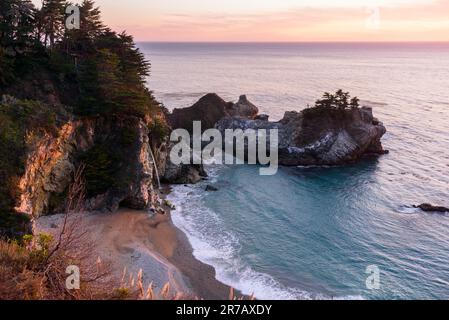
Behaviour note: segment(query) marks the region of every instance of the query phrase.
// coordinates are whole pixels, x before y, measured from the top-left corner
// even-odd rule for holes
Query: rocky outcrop
[[[373,117],[372,108],[363,107],[358,109],[342,110],[313,108],[298,112],[287,112],[282,120],[278,122],[270,122],[265,119],[259,120],[247,120],[239,118],[226,118],[219,121],[216,126],[224,135],[225,129],[252,129],[256,130],[265,129],[279,129],[279,164],[287,166],[310,165],[336,165],[354,161],[366,155],[373,154],[385,154],[381,141],[382,136],[387,132],[383,124]]]
[[[213,128],[218,121],[227,117],[236,117],[246,119],[254,119],[257,115],[259,111],[255,105],[248,101],[246,96],[242,95],[237,103],[227,102],[214,93],[210,93],[203,97],[191,107],[182,109],[174,109],[172,113],[169,116],[169,121],[173,129],[177,129],[181,128],[192,132],[193,128],[192,127],[194,121],[201,121],[202,129],[205,130]]]
[[[226,102],[216,94],[208,94],[203,97],[191,107],[182,109],[174,109],[172,113],[169,116],[169,121],[173,129],[185,129],[192,133],[193,127],[193,121],[201,121],[203,130],[206,130],[214,127],[215,124],[221,119],[228,116],[227,109],[232,108],[232,103],[228,103]]]
[[[85,211],[116,211],[121,204],[136,209],[146,209],[154,203],[156,195],[153,186],[155,166],[150,155],[150,140],[148,128],[142,120],[132,117],[124,119],[110,118],[112,119],[101,118],[77,120],[70,121],[62,126],[57,136],[45,135],[32,144],[26,162],[24,175],[20,178],[20,200],[17,207],[17,211],[36,217],[53,211],[62,210],[63,203],[55,204],[54,199],[60,198],[65,199],[65,194],[71,181],[75,170],[83,160],[83,155],[96,147],[106,145],[114,155],[114,162],[110,165],[116,170],[111,173],[114,182],[99,194],[90,194],[85,201],[84,206]],[[88,163],[86,167],[94,167],[95,163]]]
[[[195,184],[201,181],[208,176],[204,169],[202,165],[174,165],[168,158],[166,169],[163,176],[163,181],[172,184]]]
[[[434,213],[440,213],[442,214],[449,213],[449,208],[440,206],[435,206],[431,204],[426,203],[418,206],[415,206],[413,207],[418,208],[425,212]]]
[[[261,115],[258,115],[253,119],[256,120],[269,121],[269,115],[263,114],[259,114]]]
[[[180,164],[182,165],[177,165],[172,162],[170,158],[170,153],[174,143],[163,142],[158,148],[155,153],[158,171],[159,171],[160,179],[162,182],[170,184],[195,184],[201,181],[208,176],[202,165],[188,165]]]
[[[214,128],[216,123],[222,119],[232,117],[249,120],[253,119],[257,116],[259,111],[257,107],[249,101],[245,95],[241,95],[237,103],[227,102],[214,93],[210,93],[203,97],[191,107],[182,109],[175,109],[168,117],[172,129],[185,129],[191,133],[193,132],[193,121],[201,121],[202,132],[208,129]],[[165,144],[159,158],[167,159],[160,164],[161,177],[164,182],[175,184],[194,184],[206,178],[207,174],[202,165],[175,165],[170,160],[170,151],[173,144]]]
[[[334,108],[309,108],[299,112],[286,112],[284,118],[278,122],[269,122],[269,115],[259,115],[257,107],[249,101],[245,96],[241,96],[237,103],[228,103],[215,94],[208,94],[191,107],[184,109],[175,109],[170,118],[173,129],[182,128],[192,131],[192,121],[201,121],[203,131],[214,127],[218,129],[224,134],[226,129],[249,129],[260,130],[279,129],[279,164],[288,166],[309,165],[336,165],[355,161],[364,156],[388,153],[382,147],[381,139],[386,132],[386,128],[378,119],[374,118],[371,108],[365,107],[342,110]],[[168,172],[183,172],[180,168]]]
[[[247,99],[246,95],[242,95],[241,97],[240,95],[239,101],[231,106],[227,111],[228,115],[232,117],[237,117],[242,118],[253,119],[258,115],[259,111],[259,109]]]

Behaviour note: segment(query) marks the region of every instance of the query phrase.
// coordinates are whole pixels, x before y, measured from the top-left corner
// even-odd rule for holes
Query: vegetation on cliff
[[[27,219],[17,214],[14,209],[18,195],[17,186],[19,178],[24,173],[24,162],[33,136],[36,141],[43,134],[56,135],[62,124],[70,119],[102,117],[116,119],[138,117],[146,122],[154,139],[161,140],[168,132],[163,109],[146,86],[146,78],[150,72],[150,65],[136,46],[130,34],[114,32],[102,23],[99,10],[91,0],[84,0],[80,5],[80,22],[79,29],[66,29],[66,8],[72,3],[61,0],[43,0],[41,8],[36,8],[30,0],[5,0],[0,2],[0,154],[0,177],[3,182],[0,187],[0,235],[13,236],[23,229]],[[87,187],[89,193],[96,194],[106,188],[105,184],[115,184],[111,180],[115,169],[112,145],[96,147],[79,158],[86,161],[86,178],[90,183]],[[131,145],[135,136],[123,129],[120,145]]]
[[[350,94],[349,92],[345,92],[340,88],[335,94],[331,94],[327,92],[324,93],[322,99],[317,100],[315,106],[317,108],[326,109],[330,109],[345,110],[350,108],[355,109],[359,108],[359,104],[360,100],[356,97],[351,98]]]

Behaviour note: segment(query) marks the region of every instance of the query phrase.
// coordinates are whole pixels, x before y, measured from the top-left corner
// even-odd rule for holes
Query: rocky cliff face
[[[150,151],[150,140],[148,128],[144,122],[137,118],[130,117],[126,119],[109,119],[101,118],[70,121],[61,127],[57,137],[46,135],[31,145],[26,162],[24,174],[19,183],[21,194],[17,210],[35,217],[54,211],[62,210],[63,202],[56,203],[55,199],[63,199],[73,176],[74,171],[81,162],[86,161],[86,171],[95,177],[96,163],[90,163],[91,159],[83,159],[84,155],[101,146],[107,146],[106,150],[114,154],[114,163],[107,163],[113,170],[108,172],[112,178],[109,185],[94,189],[95,193],[89,192],[84,205],[86,211],[114,211],[122,204],[135,209],[146,209],[153,205],[157,196],[152,185],[155,177],[155,168]],[[86,186],[88,190],[92,187],[89,180]],[[98,164],[99,171],[105,169]],[[97,160],[103,159],[100,155]]]
[[[263,129],[277,129],[279,133],[279,164],[288,166],[309,165],[335,165],[355,161],[368,154],[385,154],[380,140],[386,132],[384,125],[373,117],[372,108],[363,107],[356,109],[347,110],[321,109],[317,108],[307,109],[301,112],[287,112],[282,120],[278,122],[270,122],[265,118],[261,120],[248,120],[237,118],[224,118],[215,125],[224,135],[225,129],[252,129],[256,130]]]

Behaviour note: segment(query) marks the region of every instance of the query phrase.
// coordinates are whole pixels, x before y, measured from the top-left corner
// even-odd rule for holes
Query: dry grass
[[[22,244],[8,241],[0,241],[0,300],[29,300],[92,299],[107,298],[108,289],[100,282],[109,272],[100,264],[93,266],[88,264],[88,254],[65,246],[58,250],[50,258],[49,253],[52,247],[53,240],[51,236],[46,234],[41,234],[35,237],[26,237]],[[80,290],[69,290],[66,286],[66,268],[71,265],[77,265],[84,271]]]
[[[143,270],[139,271],[136,278],[133,273],[128,273],[126,267],[123,271],[120,287],[115,290],[114,298],[124,300],[200,300],[199,297],[188,295],[178,292],[172,292],[170,285],[170,283],[166,283],[159,291],[156,291],[151,281],[147,286],[144,286],[143,279]],[[228,299],[229,301],[246,300],[254,301],[255,299],[254,295],[247,297],[240,297],[236,296],[234,288],[230,288],[230,291]]]
[[[151,282],[144,286],[143,279],[143,272],[141,269],[138,273],[136,278],[133,273],[128,273],[126,267],[123,271],[121,282],[119,288],[115,289],[115,294],[114,298],[118,299],[127,300],[193,300],[198,298],[176,292],[177,293],[173,293],[170,286],[170,283],[166,283],[160,290],[156,291],[154,287],[153,282]]]

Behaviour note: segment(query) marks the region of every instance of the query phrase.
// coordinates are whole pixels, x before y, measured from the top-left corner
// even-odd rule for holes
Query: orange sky
[[[116,31],[125,30],[135,36],[136,40],[161,41],[449,41],[449,0],[225,0],[129,0],[125,1],[109,0],[96,0],[101,8],[105,22]]]

